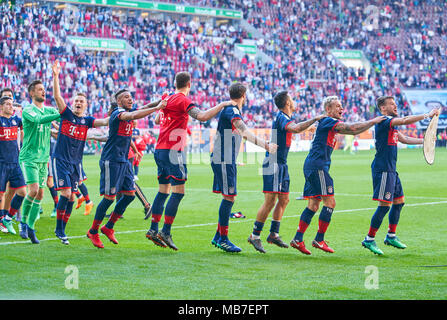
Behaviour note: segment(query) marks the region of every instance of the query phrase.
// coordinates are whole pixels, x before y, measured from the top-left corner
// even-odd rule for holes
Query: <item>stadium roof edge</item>
[[[57,3],[67,3],[81,5],[87,5],[118,8],[146,11],[154,11],[178,14],[182,14],[206,16],[218,18],[238,19],[238,20],[243,18],[243,13],[239,10],[227,9],[223,8],[201,7],[172,3],[165,3],[152,1],[132,0],[45,0],[47,1]]]

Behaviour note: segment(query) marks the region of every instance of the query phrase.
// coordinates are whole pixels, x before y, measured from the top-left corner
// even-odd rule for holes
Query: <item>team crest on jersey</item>
[[[240,115],[240,112],[238,108],[237,107],[233,107],[233,112],[236,114]]]
[[[12,124],[15,125],[18,123],[14,120],[12,120]]]
[[[234,193],[234,187],[229,187],[229,192],[230,194]]]
[[[333,193],[333,187],[332,186],[328,186],[327,190],[328,192],[329,193]]]
[[[85,119],[82,119],[81,122],[81,124],[85,124]]]
[[[59,181],[59,186],[63,186],[64,184],[64,180],[63,179],[59,179],[58,183]]]
[[[385,199],[390,199],[391,197],[391,193],[389,192],[388,191],[385,195]]]
[[[113,194],[117,193],[116,192],[116,188],[114,187],[110,189],[110,193]]]

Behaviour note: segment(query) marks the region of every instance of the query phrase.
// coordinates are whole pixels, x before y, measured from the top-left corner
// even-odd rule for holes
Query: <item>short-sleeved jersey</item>
[[[33,104],[30,104],[23,108],[22,115],[23,130],[24,136],[22,148],[20,152],[19,159],[22,162],[32,162],[47,163],[49,159],[50,151],[51,121],[58,120],[60,117],[59,111],[52,107],[45,107],[40,108]]]
[[[287,159],[288,153],[291,145],[292,137],[293,132],[287,131],[287,126],[293,122],[288,115],[281,111],[280,110],[277,114],[275,119],[272,124],[271,143],[274,143],[278,145],[277,151],[273,158],[276,156],[276,163],[287,164]],[[266,158],[270,157],[268,150],[266,153]]]
[[[82,162],[83,153],[87,136],[88,129],[93,127],[95,118],[89,116],[85,117],[78,117],[67,106],[61,113],[61,118],[58,136],[52,157],[55,158],[60,159],[73,164],[77,164]]]
[[[187,135],[188,113],[195,105],[191,100],[182,93],[177,93],[167,98],[167,104],[165,108],[160,111],[160,133],[157,142],[156,149],[171,149],[179,151],[183,151],[186,145]]]
[[[330,117],[325,117],[319,121],[311,146],[308,156],[306,158],[304,165],[304,170],[316,170],[329,169],[331,162],[331,155],[336,144],[336,134],[335,127],[340,121],[334,118]]]
[[[398,131],[395,127],[391,125],[393,117],[387,116],[385,120],[375,125],[375,144],[376,152],[375,157],[371,165],[372,171],[377,172],[396,172],[397,153]]]
[[[116,108],[112,113],[109,119],[109,134],[108,139],[104,146],[101,156],[101,160],[108,160],[114,162],[127,162],[132,137],[133,127],[133,120],[120,120],[120,114],[127,111],[122,108]]]
[[[240,148],[242,137],[237,132],[233,124],[234,121],[238,119],[243,120],[240,111],[237,106],[227,106],[220,112],[216,134],[214,141],[213,151],[211,155],[211,161],[215,163],[235,164]]]
[[[13,116],[9,118],[4,117],[0,117],[0,162],[5,163],[18,163],[19,152],[18,137],[18,129],[22,127],[22,120],[17,116]]]

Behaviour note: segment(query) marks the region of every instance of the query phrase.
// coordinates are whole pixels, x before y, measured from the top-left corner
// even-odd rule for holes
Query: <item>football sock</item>
[[[114,225],[118,219],[122,216],[128,206],[135,198],[135,196],[127,195],[123,194],[119,201],[117,202],[113,212],[112,213],[107,223],[106,224],[106,228],[113,229]]]
[[[135,183],[135,193],[137,197],[144,207],[145,208],[149,207],[149,202],[148,202],[146,197],[137,183]]]
[[[114,200],[110,200],[105,198],[104,197],[98,205],[96,209],[95,217],[91,228],[89,231],[92,235],[93,234],[99,233],[98,232],[99,227],[103,220],[109,207],[113,204]]]
[[[275,235],[279,234],[280,222],[281,221],[272,220],[271,224],[270,233],[275,234]]]
[[[81,194],[79,191],[75,191],[77,192],[74,192],[77,198],[81,198],[82,195]]]
[[[137,176],[138,176],[139,170],[139,166],[134,166],[134,175]]]
[[[16,215],[22,204],[24,199],[24,197],[20,196],[17,193],[13,198],[11,202],[11,206],[8,214],[10,218],[12,218]]]
[[[57,192],[54,187],[55,186],[48,188],[53,199],[54,203],[54,207],[56,208],[58,203],[58,196]]]
[[[88,190],[85,184],[83,182],[79,187],[80,192],[81,192],[85,199],[86,203],[90,203],[91,199],[90,201]]]
[[[229,221],[232,207],[234,203],[230,201],[223,199],[222,200],[219,210],[219,217],[218,222],[219,230],[221,237],[222,241],[228,239],[228,235]]]
[[[389,223],[388,236],[391,237],[395,236],[397,225],[399,221],[400,215],[401,210],[404,205],[404,203],[400,204],[392,205],[391,208],[389,215]]]
[[[64,215],[66,211],[69,199],[66,197],[62,195],[61,194],[56,210],[57,213],[56,218],[56,230],[58,231],[62,231],[63,229],[63,223]]]
[[[391,207],[387,206],[378,206],[371,220],[370,228],[368,233],[368,237],[374,239],[376,234],[376,233],[380,227],[383,220],[383,219]]]
[[[151,225],[150,229],[154,230],[158,232],[158,224],[161,219],[164,209],[164,204],[169,194],[158,192],[154,200],[152,207],[152,212]]]
[[[32,204],[34,200],[28,195],[26,195],[22,205],[22,217],[21,222],[23,223],[27,223],[27,221],[31,207]]]
[[[321,211],[319,217],[319,226],[317,234],[315,238],[316,241],[319,242],[323,241],[325,233],[330,223],[332,214],[333,212],[333,208],[331,208],[324,206]]]
[[[315,212],[306,207],[302,213],[300,218],[299,225],[294,240],[301,242],[303,241],[303,236],[313,217],[315,213]]]
[[[164,224],[162,230],[162,232],[166,234],[170,234],[171,227],[172,225],[178,210],[178,207],[181,201],[184,196],[184,194],[180,193],[172,193],[166,205],[165,214],[165,219]]]
[[[254,224],[252,235],[253,238],[259,238],[264,226],[264,223],[257,221],[255,221]]]
[[[30,228],[34,230],[35,228],[35,223],[39,214],[41,202],[41,200],[35,199],[34,200],[29,211],[28,219],[27,220],[27,224]]]
[[[65,213],[63,216],[62,223],[62,231],[65,232],[65,229],[72,212],[73,207],[74,203],[74,201],[68,201],[66,208]]]
[[[7,210],[1,209],[0,212],[0,218],[1,220],[4,216],[5,218],[7,214]]]

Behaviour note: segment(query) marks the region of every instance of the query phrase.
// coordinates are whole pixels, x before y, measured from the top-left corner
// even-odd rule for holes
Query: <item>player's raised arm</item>
[[[157,106],[150,108],[145,109],[141,109],[134,111],[124,112],[120,114],[120,119],[125,121],[130,120],[135,120],[143,118],[153,113],[166,107],[167,102],[166,100],[162,100],[160,102]]]
[[[361,133],[367,130],[376,124],[381,122],[385,120],[386,119],[383,115],[378,117],[372,119],[372,120],[356,123],[347,123],[339,122],[335,127],[335,131],[342,134],[356,135]]]
[[[56,102],[57,108],[58,106],[59,113],[61,113],[65,110],[66,106],[61,94],[60,91],[59,77],[61,68],[58,60],[55,60],[52,67],[53,79],[53,95]]]
[[[418,115],[413,115],[400,118],[394,118],[391,122],[391,126],[409,125],[428,118],[432,118],[433,116],[441,114],[440,113],[440,109],[436,108],[432,109],[429,113]]]
[[[188,113],[191,117],[202,122],[205,122],[215,117],[224,107],[232,104],[232,102],[230,101],[225,101],[223,102],[222,102],[216,106],[205,111],[200,110],[198,107],[194,107],[189,110]]]
[[[255,135],[249,130],[244,122],[240,119],[237,119],[232,122],[234,126],[242,137],[255,144],[263,148],[273,154],[277,152],[276,151],[278,147],[275,143],[271,143]]]
[[[286,130],[295,133],[300,133],[310,128],[315,122],[320,120],[325,117],[327,116],[325,115],[321,115],[309,120],[297,123],[295,122],[290,123],[292,124],[287,125]]]

